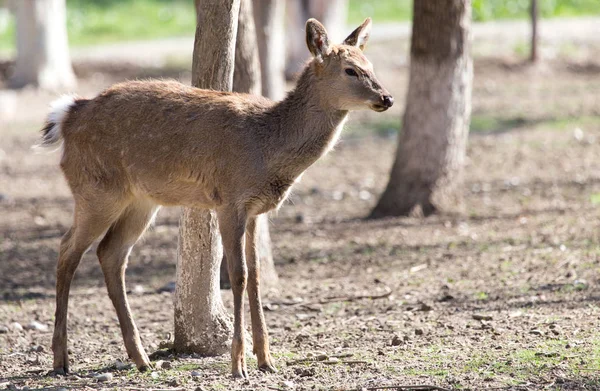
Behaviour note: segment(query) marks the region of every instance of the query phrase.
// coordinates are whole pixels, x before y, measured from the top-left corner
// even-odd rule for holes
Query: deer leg
[[[229,207],[217,212],[220,230],[227,261],[231,286],[234,300],[234,330],[231,355],[232,359],[232,375],[236,378],[247,378],[247,370],[245,358],[244,327],[244,319],[243,296],[246,288],[248,271],[245,260],[244,247],[244,236],[245,232],[246,218],[244,214],[239,212],[233,207]]]
[[[83,255],[91,245],[110,225],[114,219],[108,214],[95,214],[81,206],[76,204],[75,209],[75,216],[73,225],[62,238],[60,247],[56,273],[56,297],[55,326],[52,340],[53,360],[53,373],[65,375],[69,370],[69,364],[67,342],[67,331],[68,303],[71,281]]]
[[[268,334],[261,303],[260,286],[260,260],[258,256],[257,245],[256,241],[257,237],[256,217],[252,217],[248,221],[246,228],[246,242],[245,247],[248,266],[248,294],[251,317],[253,341],[253,352],[257,355],[258,366],[260,370],[273,373],[277,371],[272,362],[269,349]]]
[[[146,202],[136,202],[128,207],[108,231],[98,247],[97,252],[104,276],[109,296],[116,310],[127,353],[140,371],[144,371],[150,367],[149,359],[142,346],[138,330],[133,319],[126,295],[125,278],[125,272],[129,254],[134,245],[146,229],[158,209],[156,205]]]

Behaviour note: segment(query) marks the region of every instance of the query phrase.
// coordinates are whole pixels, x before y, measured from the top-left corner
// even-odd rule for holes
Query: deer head
[[[380,83],[375,75],[371,62],[364,56],[363,52],[369,37],[372,19],[368,18],[349,35],[342,44],[332,46],[329,42],[327,32],[323,25],[315,19],[309,19],[306,24],[306,39],[308,48],[314,57],[313,65],[322,96],[332,107],[341,110],[349,110],[370,109],[380,112],[385,111],[393,105],[393,98],[389,93]]]

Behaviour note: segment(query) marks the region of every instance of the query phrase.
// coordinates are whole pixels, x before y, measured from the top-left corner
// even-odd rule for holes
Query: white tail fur
[[[39,143],[33,146],[35,149],[44,148],[59,147],[62,141],[62,124],[66,115],[74,105],[77,98],[75,95],[63,95],[50,104],[50,111],[47,117],[46,125],[42,131],[43,135]]]

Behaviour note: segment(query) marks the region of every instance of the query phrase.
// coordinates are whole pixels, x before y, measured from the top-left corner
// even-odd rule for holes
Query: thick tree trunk
[[[279,100],[283,98],[285,94],[285,77],[284,73],[285,61],[285,51],[284,24],[285,0],[254,0],[254,19],[256,28],[261,70],[262,95],[274,100]]]
[[[56,90],[73,88],[76,84],[76,79],[72,67],[70,59],[66,26],[66,7],[65,0],[18,0],[17,5],[17,55],[15,71],[10,81],[9,85],[14,88],[20,88],[30,84],[44,89]]]
[[[219,286],[219,267],[223,252],[215,212],[184,208],[180,222],[179,245],[177,264],[177,279],[175,295],[175,334],[174,349],[180,352],[192,352],[208,355],[219,355],[228,352],[232,327],[230,318],[222,304]],[[240,0],[203,0],[197,3],[198,24],[196,30],[192,70],[192,84],[197,87],[231,92],[233,77],[235,44]]]
[[[241,0],[235,55],[235,66],[233,84],[233,91],[260,95],[261,87],[261,76],[260,65],[251,0]],[[271,248],[271,242],[267,214],[258,217],[257,223],[258,231],[258,251],[260,267],[261,285],[266,288],[276,288],[278,284],[278,277],[275,268]],[[225,256],[221,265],[221,286],[229,286],[229,277]]]
[[[538,59],[538,15],[539,13],[538,8],[538,4],[537,0],[531,0],[530,14],[531,20],[531,47],[530,62],[536,62]]]
[[[370,217],[398,216],[421,212],[426,216],[438,211],[458,211],[462,209],[461,196],[462,174],[470,119],[472,79],[472,62],[470,53],[471,0],[445,0],[443,8],[437,0],[415,0],[411,52],[410,78],[405,112],[396,157],[387,187],[378,203],[372,212]]]
[[[301,71],[307,60],[311,57],[306,47],[305,38],[304,25],[307,19],[313,17],[318,20],[326,27],[330,41],[334,43],[341,43],[345,37],[345,31],[347,19],[348,5],[348,0],[296,0],[286,3],[286,42],[287,56],[285,72],[287,78],[291,79]]]

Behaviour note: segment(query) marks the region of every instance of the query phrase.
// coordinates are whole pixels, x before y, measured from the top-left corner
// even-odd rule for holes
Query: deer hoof
[[[149,370],[151,368],[150,364],[144,364],[140,366],[138,366],[138,370],[141,372],[145,372]]]
[[[236,370],[232,371],[232,377],[235,379],[247,379],[248,377],[248,375],[246,369],[242,369],[240,370]]]
[[[69,371],[68,367],[56,367],[58,368],[54,368],[52,371],[48,372],[48,376],[67,376],[69,372]]]
[[[259,370],[266,373],[276,373],[278,372],[276,368],[270,363],[266,363],[259,365]]]

